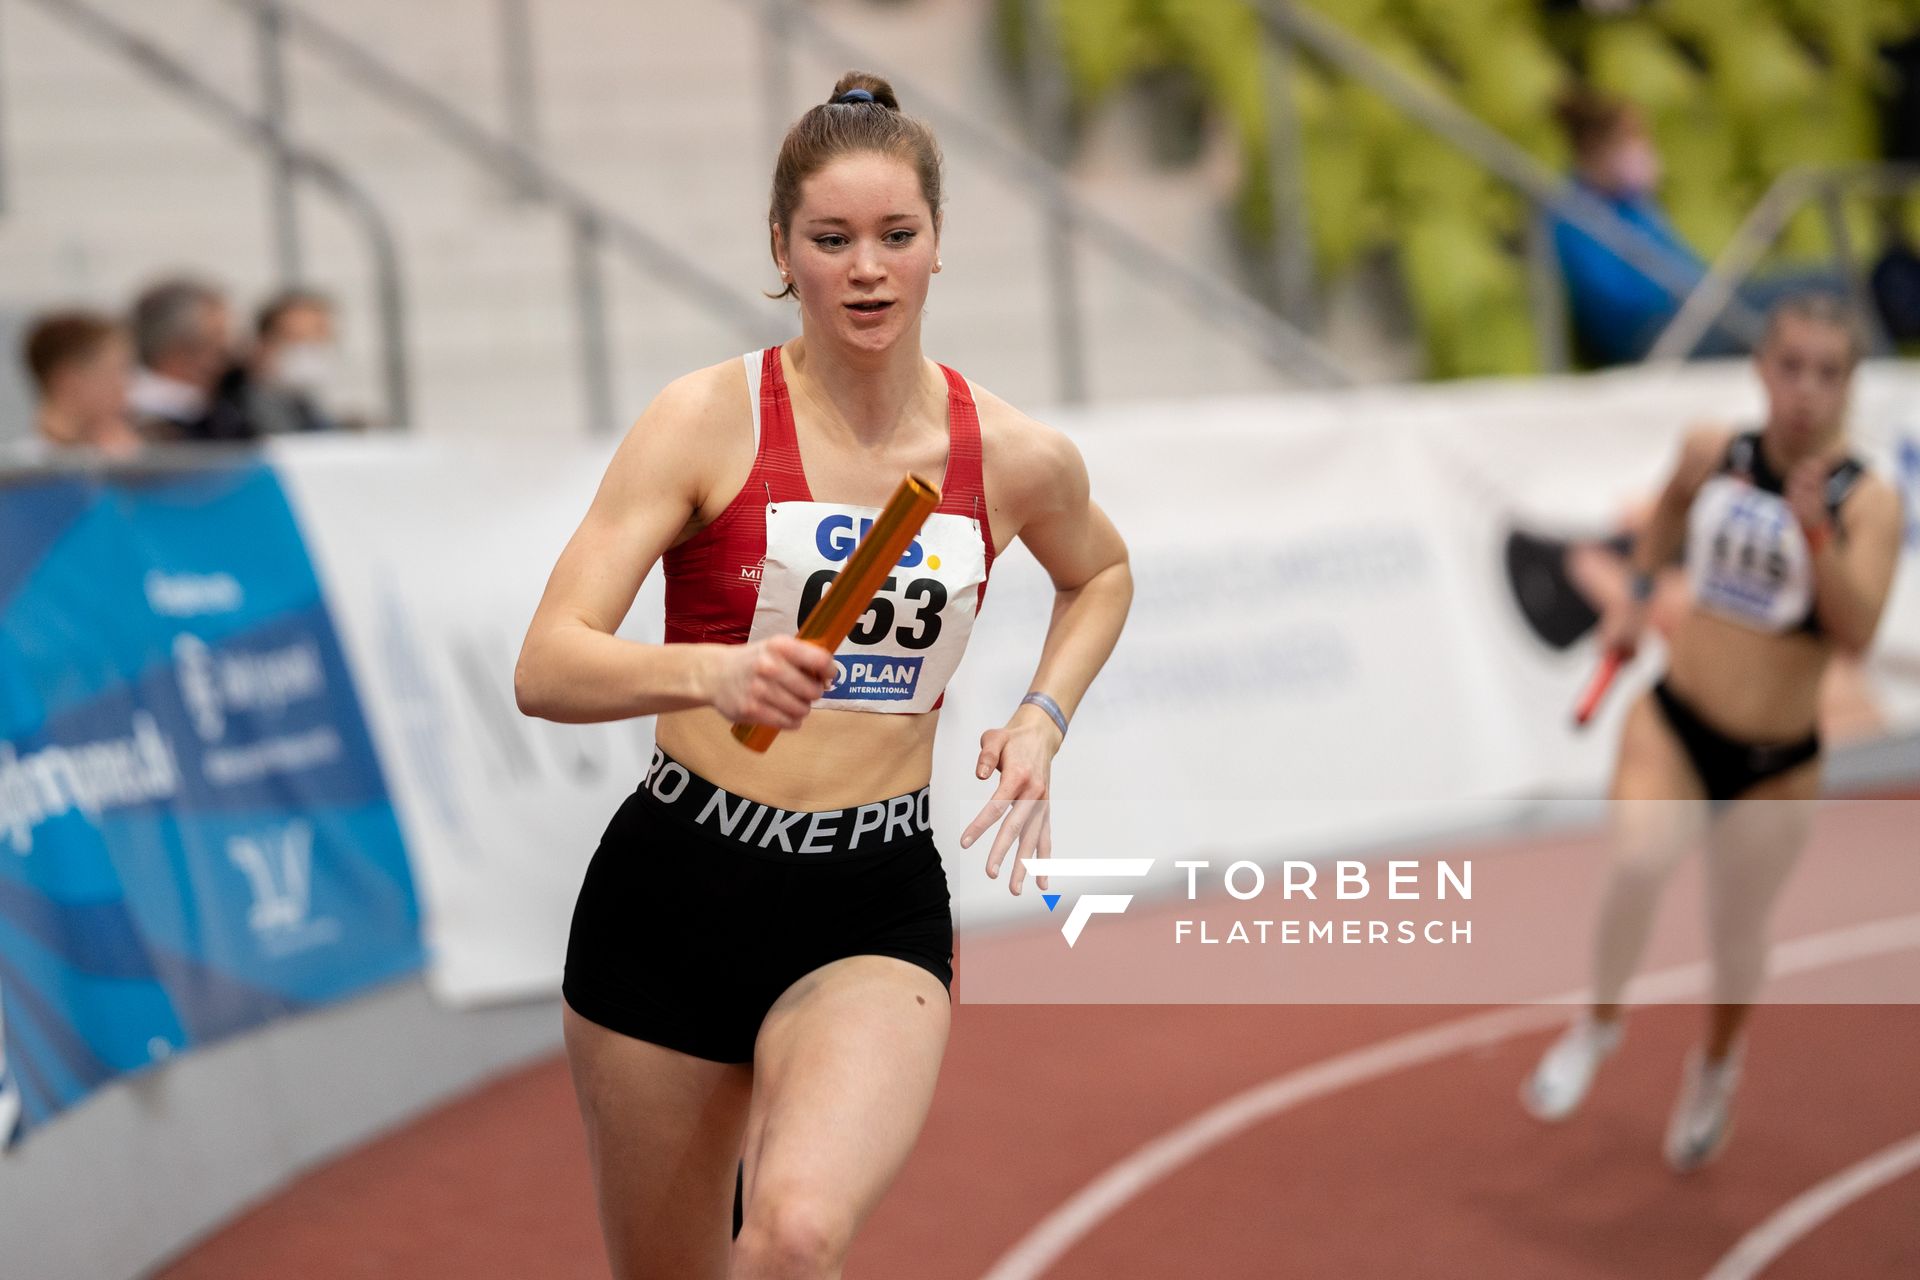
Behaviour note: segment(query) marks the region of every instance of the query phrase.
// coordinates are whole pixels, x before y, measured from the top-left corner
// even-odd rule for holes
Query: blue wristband
[[[1044,692],[1029,692],[1021,701],[1021,705],[1033,705],[1041,708],[1055,724],[1064,739],[1068,729],[1068,722],[1058,703]]]

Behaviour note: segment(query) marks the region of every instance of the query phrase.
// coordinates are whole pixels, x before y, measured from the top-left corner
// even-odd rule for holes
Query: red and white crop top
[[[753,399],[755,457],[741,491],[711,523],[664,555],[666,643],[739,643],[796,631],[880,509],[814,500],[806,479],[778,346],[743,356]],[[938,507],[836,655],[837,678],[815,707],[856,711],[910,713],[938,708],[947,681],[958,666],[984,595],[993,557],[977,408],[965,378],[941,365],[948,386],[949,454]]]

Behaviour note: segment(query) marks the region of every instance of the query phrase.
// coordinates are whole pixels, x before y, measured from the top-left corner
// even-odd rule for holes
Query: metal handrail
[[[1080,240],[1108,255],[1138,278],[1211,320],[1230,320],[1241,338],[1273,367],[1317,386],[1346,386],[1360,381],[1332,352],[1246,294],[1177,260],[1075,194],[1057,167],[1020,144],[1008,141],[920,87],[890,76],[891,82],[911,100],[913,112],[934,127],[942,139],[977,154],[999,173],[1031,193],[1049,227],[1048,260],[1056,269],[1053,288],[1064,400],[1085,399],[1084,373],[1084,331],[1078,324],[1070,256],[1062,252]],[[784,58],[793,43],[802,40],[846,66],[872,65],[875,59],[790,0],[738,0],[758,12],[769,46],[770,119],[783,119],[787,109]]]
[[[1564,219],[1634,267],[1677,302],[1684,302],[1700,282],[1699,271],[1642,228],[1628,222],[1608,207],[1449,98],[1388,61],[1336,23],[1291,0],[1254,0],[1253,7],[1272,37],[1284,43],[1298,44],[1361,82],[1413,120],[1516,189],[1542,213]],[[1728,313],[1730,327],[1745,338],[1758,337],[1763,319],[1737,300]]]
[[[144,443],[133,454],[117,455],[87,446],[54,446],[34,435],[0,439],[0,485],[55,475],[113,479],[158,476],[255,465],[268,455],[266,441],[213,440],[192,442]]]
[[[282,134],[288,131],[288,99],[284,33],[278,8],[262,11],[255,32],[262,115]],[[302,275],[302,250],[297,203],[294,197],[292,175],[284,164],[276,163],[272,171],[269,192],[274,247],[283,289],[299,285]]]
[[[278,164],[308,180],[339,203],[362,230],[372,259],[383,352],[382,377],[390,422],[403,425],[411,421],[410,387],[405,341],[403,293],[396,243],[389,221],[371,196],[324,153],[289,139],[271,118],[251,112],[155,43],[129,29],[84,0],[27,0],[99,43],[119,52],[128,62],[233,128],[243,140],[262,149]]]
[[[282,0],[227,0],[258,18],[276,17],[284,31],[372,93],[407,113],[474,163],[501,176],[523,196],[553,205],[566,218],[573,240],[575,289],[581,315],[583,368],[590,429],[602,432],[612,426],[612,376],[601,249],[609,246],[689,302],[716,316],[755,347],[777,342],[785,332],[775,319],[738,296],[730,283],[705,271],[639,224],[569,180],[517,139],[499,135],[455,104],[305,8]]]
[[[0,73],[0,216],[9,211],[10,193],[8,178],[8,138],[4,75]],[[0,69],[4,69],[5,39],[4,30],[0,28]]]
[[[537,152],[539,144],[533,21],[530,0],[498,0],[503,108],[507,134],[517,146],[528,152]],[[522,199],[533,199],[535,194],[521,189],[515,193]]]
[[[1739,227],[1729,244],[1656,341],[1648,357],[1649,362],[1672,363],[1689,358],[1737,296],[1740,287],[1795,216],[1813,199],[1821,199],[1833,231],[1836,264],[1865,322],[1873,323],[1874,310],[1865,294],[1861,273],[1855,268],[1853,248],[1839,203],[1842,192],[1863,190],[1875,195],[1893,195],[1920,186],[1920,164],[1881,163],[1838,167],[1804,167],[1791,170],[1777,179]]]

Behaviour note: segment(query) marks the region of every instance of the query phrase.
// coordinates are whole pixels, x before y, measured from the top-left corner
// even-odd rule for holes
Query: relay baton
[[[800,626],[797,638],[833,653],[846,638],[920,530],[927,516],[938,507],[941,497],[938,487],[914,475],[905,477],[866,535],[861,539],[844,568]],[[734,724],[732,736],[752,751],[764,753],[780,731],[775,726],[758,724]]]
[[[1609,648],[1603,656],[1600,663],[1581,696],[1573,712],[1575,728],[1584,728],[1592,718],[1626,660],[1626,653],[1618,648]]]

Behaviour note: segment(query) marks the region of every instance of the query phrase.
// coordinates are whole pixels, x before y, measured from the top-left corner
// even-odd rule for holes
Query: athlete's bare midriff
[[[1833,649],[1828,642],[1803,632],[1770,635],[1693,608],[1677,626],[1671,642],[1667,683],[1713,727],[1730,736],[1757,743],[1792,741],[1813,732],[1817,724],[1820,684]]]
[[[782,732],[764,755],[754,754],[731,737],[731,726],[712,708],[696,708],[659,716],[655,740],[664,752],[710,782],[756,801],[790,810],[821,810],[843,808],[919,790],[929,782],[939,711],[916,715],[863,713],[818,709],[811,711],[799,731]]]

